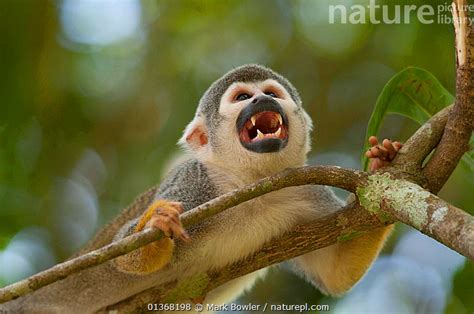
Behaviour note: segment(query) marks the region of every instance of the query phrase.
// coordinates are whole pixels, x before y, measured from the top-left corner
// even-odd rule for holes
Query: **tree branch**
[[[473,26],[469,19],[468,4],[466,0],[455,0],[452,4],[452,9],[455,30],[456,34],[456,94],[455,105],[449,116],[447,124],[442,138],[432,157],[427,164],[423,172],[428,180],[428,184],[432,192],[437,193],[442,187],[456,167],[463,154],[469,150],[469,142],[474,126],[474,35]]]
[[[424,124],[408,139],[400,150],[391,165],[398,167],[401,170],[415,176],[420,174],[422,167],[422,163],[429,154],[438,144],[444,131],[449,114],[451,112],[453,105],[451,105],[443,109],[436,114]]]
[[[273,240],[252,256],[213,273],[199,274],[209,279],[209,284],[202,289],[198,294],[205,295],[205,293],[229,281],[264,267],[283,261],[279,256],[287,252],[287,259],[336,243],[340,239],[349,239],[355,236],[359,236],[370,230],[383,226],[382,222],[377,219],[357,203],[352,203],[339,212],[301,226],[297,226],[288,234],[279,239]],[[451,248],[456,247],[465,252],[470,259],[474,259],[474,218],[468,214],[430,194],[426,197],[425,191],[421,191],[425,203],[421,202],[421,206],[414,206],[417,202],[410,202],[411,208],[406,213],[397,206],[393,206],[389,198],[380,196],[380,204],[384,204],[384,210],[391,212],[395,217],[443,243],[448,241]],[[428,183],[424,175],[420,174],[421,166],[425,158],[438,144],[443,133],[449,113],[453,106],[449,106],[436,114],[413,134],[400,151],[393,163],[392,171],[401,177],[410,178],[426,187]],[[166,299],[170,291],[175,291],[184,283],[175,281],[162,286],[150,288],[127,299],[104,308],[99,312],[106,312],[113,310],[126,313],[142,309],[149,303],[157,303]],[[195,278],[185,278],[184,282],[191,285]],[[404,194],[413,188],[419,192],[419,187],[412,186],[405,189]],[[375,212],[380,215],[380,209],[375,205]],[[405,200],[402,196],[401,200],[405,205]],[[363,196],[364,190],[358,191]],[[304,239],[311,239],[307,243]],[[278,248],[275,252],[272,247]],[[401,205],[399,200],[396,204]]]
[[[113,305],[103,308],[100,312],[118,311],[120,313],[130,313],[145,308],[147,304],[159,301],[174,302],[174,294],[184,283],[193,285],[193,281],[201,280],[207,282],[200,290],[194,292],[196,296],[202,296],[217,287],[229,281],[257,270],[333,244],[337,242],[343,242],[376,228],[384,226],[375,215],[363,209],[357,202],[353,202],[337,212],[307,223],[298,225],[289,232],[278,238],[272,240],[264,245],[261,249],[245,259],[218,270],[211,271],[201,274],[197,274],[191,278],[186,278],[179,282],[174,281],[162,286],[151,288]]]
[[[189,289],[183,289],[183,285],[190,287],[197,287],[192,292],[192,297],[204,296],[210,291],[231,280],[245,275],[257,270],[310,252],[340,242],[345,242],[394,221],[387,216],[382,223],[377,217],[389,214],[401,221],[410,225],[461,253],[474,261],[474,218],[467,213],[449,204],[415,184],[404,180],[393,179],[389,173],[372,175],[368,177],[368,184],[363,188],[359,189],[358,194],[364,207],[355,202],[348,205],[342,210],[310,222],[298,225],[280,238],[274,239],[267,243],[257,252],[245,259],[223,268],[195,275],[180,281],[173,281],[163,286],[153,287],[113,305],[103,308],[100,312],[116,311],[120,313],[134,312],[146,308],[146,304],[159,303],[172,303],[189,299],[191,295],[180,295],[181,290],[189,292]],[[195,284],[203,281],[204,285]]]
[[[358,188],[357,193],[360,202],[363,207],[379,216],[383,221],[386,217],[390,220],[394,219],[409,225],[444,244],[468,258],[474,261],[474,217],[468,213],[448,203],[414,183],[396,178],[388,172],[368,176],[368,182],[364,187]]]
[[[265,178],[244,188],[232,191],[208,202],[188,212],[184,213],[181,217],[182,222],[185,227],[198,223],[226,209],[267,193],[281,189],[285,187],[311,184],[328,185],[337,187],[354,192],[357,186],[368,176],[363,172],[337,167],[303,167],[295,169],[288,169],[271,177]],[[130,236],[78,257],[56,265],[49,269],[41,272],[21,281],[0,289],[0,303],[14,299],[57,281],[65,278],[69,275],[78,271],[98,265],[118,256],[123,255],[157,240],[163,237],[163,233],[157,229],[153,230],[147,230]]]
[[[328,185],[338,187],[354,193],[358,187],[363,187],[369,174],[363,172],[337,167],[304,167],[296,169],[289,169],[269,178],[265,178],[249,186],[228,193],[206,203],[182,215],[182,222],[185,227],[198,223],[228,208],[262,195],[285,187],[310,184]],[[0,303],[13,299],[36,290],[84,269],[95,266],[157,240],[163,236],[159,230],[145,230],[99,249],[67,261],[16,283],[0,289]],[[409,140],[405,146],[410,150],[414,157],[424,160],[423,153],[428,154],[427,146],[417,144],[418,141],[425,143],[436,143],[441,135],[449,108],[437,114],[413,135],[416,140]],[[428,128],[433,131],[427,132],[422,131]],[[405,159],[409,160],[409,154],[407,153]],[[398,171],[398,176],[403,173]],[[402,151],[401,156],[405,156]]]

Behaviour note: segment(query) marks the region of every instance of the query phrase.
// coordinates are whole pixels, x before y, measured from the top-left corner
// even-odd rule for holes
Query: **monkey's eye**
[[[269,96],[273,98],[277,98],[277,95],[274,93],[270,91],[266,91],[268,92],[264,92],[264,94]]]
[[[252,97],[248,94],[246,93],[243,93],[239,94],[236,98],[237,101],[241,101],[246,100],[251,98]]]

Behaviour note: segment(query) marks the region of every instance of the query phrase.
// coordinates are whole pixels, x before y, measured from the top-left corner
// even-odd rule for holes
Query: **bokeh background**
[[[270,66],[290,79],[299,90],[307,110],[315,122],[312,162],[359,168],[367,121],[380,91],[393,74],[408,66],[418,66],[430,71],[454,94],[454,31],[450,24],[421,25],[413,12],[410,24],[328,24],[328,4],[366,4],[370,1],[302,1],[233,1],[69,0],[57,1],[35,0],[0,0],[0,286],[16,281],[61,261],[84,244],[94,233],[140,193],[158,182],[166,167],[179,153],[176,143],[184,127],[192,118],[199,98],[212,81],[236,65],[254,62]],[[360,284],[341,300],[324,297],[314,288],[281,268],[273,269],[237,302],[245,303],[330,304],[333,312],[361,312],[472,313],[474,309],[474,268],[463,257],[406,226],[399,225],[383,255]],[[474,175],[465,169],[458,169],[440,194],[460,208],[474,209]],[[415,124],[402,118],[387,118],[381,135],[404,141],[416,128]],[[381,1],[377,4],[445,4],[445,1]]]

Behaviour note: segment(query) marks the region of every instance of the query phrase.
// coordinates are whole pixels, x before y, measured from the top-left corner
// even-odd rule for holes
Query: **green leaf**
[[[366,139],[372,135],[377,135],[384,118],[387,114],[398,114],[409,118],[420,124],[424,123],[433,115],[445,107],[453,103],[454,98],[441,84],[434,75],[425,70],[414,67],[409,67],[396,74],[385,86],[378,98],[373,112],[369,121],[366,135]],[[365,155],[365,151],[369,148],[369,144],[365,142],[362,158],[362,164],[365,170],[368,166],[368,159]]]
[[[472,281],[474,277],[474,264],[467,260],[464,266],[459,269],[456,274],[453,281],[453,287],[451,296],[448,304],[446,310],[445,308],[445,313],[474,313],[474,298],[471,296],[474,296],[474,286],[472,285]]]

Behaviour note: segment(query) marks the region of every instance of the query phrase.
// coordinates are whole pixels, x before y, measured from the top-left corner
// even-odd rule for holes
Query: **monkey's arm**
[[[153,200],[144,212],[138,214],[138,217],[129,221],[120,229],[115,238],[116,240],[151,227],[156,227],[163,231],[165,235],[187,241],[188,237],[179,220],[179,214],[202,204],[216,197],[218,193],[207,174],[206,167],[196,160],[192,159],[185,162],[172,171],[160,186]],[[147,274],[159,270],[168,264],[171,259],[174,248],[174,239],[167,237],[115,259],[114,264],[119,271],[138,274]]]

